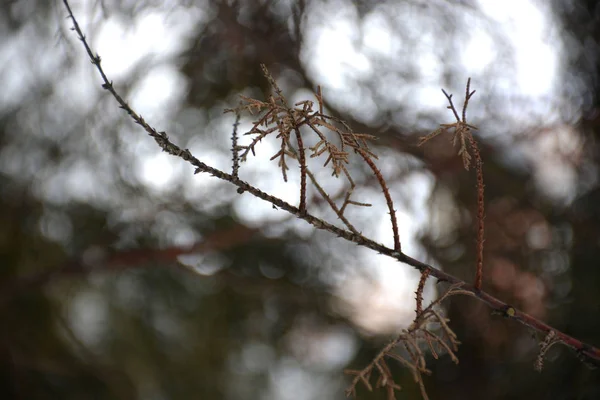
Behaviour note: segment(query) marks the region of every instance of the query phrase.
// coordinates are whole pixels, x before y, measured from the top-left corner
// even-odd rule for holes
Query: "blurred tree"
[[[342,399],[347,383],[342,369],[365,366],[393,331],[359,324],[358,309],[347,298],[366,304],[379,276],[354,247],[324,233],[315,232],[282,213],[268,213],[232,187],[198,175],[164,156],[95,84],[99,81],[72,33],[62,4],[36,0],[0,3],[1,52],[0,139],[0,390],[3,398],[36,399],[191,398],[214,399]],[[490,66],[475,79],[474,117],[479,123],[486,188],[485,290],[580,339],[600,346],[600,269],[595,268],[600,234],[598,170],[599,96],[598,70],[600,11],[596,2],[556,1],[544,5],[556,25],[548,29],[548,42],[564,49],[553,119],[549,121],[533,113],[532,99],[507,90],[515,86],[515,51],[483,2],[362,1],[103,1],[77,3],[81,25],[107,64],[121,93],[150,121],[206,162],[228,169],[232,117],[221,112],[237,105],[239,93],[263,99],[269,89],[259,64],[266,64],[290,99],[299,100],[322,83],[329,113],[343,118],[359,132],[377,135],[381,166],[404,211],[416,219],[424,213],[411,177],[426,177],[433,184],[418,239],[430,258],[443,269],[469,281],[475,258],[474,217],[477,209],[473,178],[443,139],[416,148],[417,138],[447,121],[441,92],[438,105],[424,104],[419,88],[460,88],[471,71],[462,64],[470,31],[487,33],[495,50]],[[540,340],[522,327],[490,315],[489,310],[471,299],[454,298],[446,307],[461,342],[458,367],[443,357],[430,363],[433,373],[426,383],[431,398],[599,399],[600,376],[562,347],[551,349],[541,375],[532,369]],[[274,164],[243,164],[247,179],[279,193],[296,190],[283,184]],[[409,372],[395,365],[392,371],[403,388],[398,398],[418,398],[419,392]],[[330,33],[342,51],[357,57],[340,60],[318,51],[323,35]],[[376,204],[356,219],[366,232],[387,209]],[[388,38],[391,56],[387,59],[367,46],[373,25],[385,31],[372,40],[383,48]],[[367,196],[377,196],[370,179],[358,165],[351,170]],[[358,390],[360,399],[385,398],[385,392]],[[370,282],[367,291],[352,289],[356,280]],[[559,179],[566,170],[573,175],[573,186]],[[329,83],[323,70],[329,68],[339,81]],[[557,200],[552,189],[563,186],[567,194]],[[549,184],[540,179],[547,170],[555,171]],[[178,37],[176,44],[161,41],[167,33]],[[411,320],[387,322],[398,330]],[[361,67],[366,57],[372,69]],[[310,204],[322,206],[315,195]]]

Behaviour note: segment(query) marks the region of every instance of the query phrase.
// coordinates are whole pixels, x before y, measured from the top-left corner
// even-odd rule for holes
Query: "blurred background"
[[[349,380],[342,370],[363,368],[386,342],[413,320],[417,273],[411,268],[341,241],[207,175],[194,175],[192,166],[166,154],[116,106],[78,41],[62,1],[18,0],[0,2],[0,394],[3,399],[343,399]],[[114,86],[150,124],[210,166],[231,170],[230,138],[235,117],[222,111],[237,106],[240,94],[262,99],[270,92],[259,65],[265,63],[290,101],[313,100],[317,84],[322,86],[328,113],[345,119],[357,132],[375,134],[380,166],[395,199],[403,251],[468,281],[474,274],[476,198],[474,172],[466,170],[447,136],[417,147],[418,138],[453,120],[441,87],[461,105],[468,76],[476,93],[467,112],[482,150],[486,189],[485,290],[589,344],[600,346],[600,187],[598,182],[600,119],[600,5],[595,1],[553,0],[242,1],[182,0],[160,1],[72,0],[73,11]],[[444,305],[461,342],[458,366],[446,356],[428,363],[433,373],[425,382],[431,399],[600,399],[600,372],[586,367],[571,350],[556,346],[549,351],[541,374],[532,369],[542,338],[518,324],[492,315],[480,302],[456,297]],[[348,218],[368,237],[392,246],[391,229],[383,197],[365,166],[355,160],[349,167],[358,186],[354,198],[373,207],[349,209]],[[287,184],[272,157],[278,142],[265,140],[242,167],[239,177],[293,204],[298,204],[298,170],[293,167]],[[409,371],[390,361],[396,381],[403,386],[398,399],[421,398]],[[325,189],[339,201],[344,188],[316,158],[311,166]],[[313,189],[309,191],[310,211],[333,222],[337,221]],[[386,392],[358,388],[358,399],[384,399]],[[427,302],[444,288],[430,282],[425,289]],[[250,129],[252,117],[242,117],[240,132]]]

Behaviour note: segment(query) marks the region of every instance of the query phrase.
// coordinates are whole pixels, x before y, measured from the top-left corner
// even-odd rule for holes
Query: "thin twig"
[[[238,136],[238,128],[240,121],[241,116],[241,112],[236,111],[236,116],[234,124],[233,123],[233,128],[231,140],[232,144],[231,151],[232,149],[232,175],[238,178],[239,164],[239,159]]]
[[[394,250],[401,253],[401,246],[398,227],[396,214],[391,196],[389,190],[385,181],[379,169],[378,168],[368,155],[367,152],[361,149],[354,150],[360,155],[366,163],[371,169],[376,177],[382,189],[387,204],[391,222],[392,226],[394,246]]]
[[[485,215],[484,184],[482,160],[479,149],[475,140],[471,134],[469,137],[472,150],[475,157],[475,164],[477,188],[477,219],[478,225],[476,246],[477,244],[476,272],[474,285],[476,289],[481,289],[482,285],[483,275],[484,240],[485,232],[484,223]]]
[[[430,272],[431,271],[427,269],[423,271],[422,271],[416,293],[416,307],[415,314],[416,316],[420,315],[423,311],[422,309],[423,293],[426,281],[429,276]]]

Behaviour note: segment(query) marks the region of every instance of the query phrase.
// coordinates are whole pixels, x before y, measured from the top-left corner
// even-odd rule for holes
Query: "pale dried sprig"
[[[386,357],[397,361],[410,370],[415,381],[418,385],[423,399],[428,399],[423,380],[423,375],[430,375],[431,371],[427,368],[424,349],[421,343],[425,344],[436,360],[442,351],[446,352],[455,364],[459,362],[457,354],[459,342],[456,335],[448,325],[448,319],[442,316],[438,309],[441,302],[451,296],[461,294],[471,295],[473,294],[460,288],[463,284],[451,285],[441,296],[418,314],[412,324],[397,337],[382,349],[370,364],[361,370],[348,370],[344,372],[355,377],[346,391],[348,397],[356,395],[356,386],[360,381],[370,391],[374,390],[369,381],[374,370],[378,372],[379,376],[376,387],[384,387],[388,389],[387,399],[395,399],[394,390],[400,390],[400,386],[396,384],[385,363]],[[439,326],[443,336],[437,334],[430,329],[434,325]],[[395,351],[401,343],[405,354]]]
[[[419,146],[439,135],[446,132],[453,131],[452,141],[454,146],[459,146],[458,154],[462,159],[465,169],[469,170],[472,157],[469,151],[469,147],[475,158],[475,166],[477,178],[477,220],[478,224],[477,233],[477,250],[476,267],[474,287],[479,290],[482,288],[483,274],[484,226],[484,191],[483,164],[479,148],[475,139],[471,131],[478,129],[474,125],[468,124],[466,117],[468,104],[475,91],[470,91],[470,85],[471,79],[468,77],[466,88],[465,98],[462,110],[462,117],[460,117],[452,100],[452,96],[443,89],[441,89],[450,104],[446,107],[453,112],[456,122],[449,124],[441,124],[439,128],[433,132],[419,139]]]
[[[551,330],[546,336],[543,341],[539,343],[540,347],[540,351],[536,360],[534,364],[534,368],[536,371],[541,372],[543,368],[544,357],[548,351],[553,345],[561,342],[560,338],[558,338],[555,331]]]
[[[401,251],[398,226],[393,202],[384,178],[374,161],[378,157],[369,149],[369,141],[376,139],[372,135],[356,133],[342,120],[322,113],[324,106],[320,86],[317,92],[318,111],[314,110],[314,102],[309,100],[301,101],[290,107],[277,84],[265,66],[263,65],[263,71],[274,92],[266,102],[242,96],[242,105],[236,109],[229,109],[224,112],[235,112],[246,111],[252,115],[258,114],[258,118],[253,123],[252,127],[245,135],[255,136],[248,146],[236,146],[241,150],[240,161],[246,161],[250,151],[254,156],[256,146],[266,137],[273,134],[280,140],[280,148],[270,159],[278,161],[284,181],[287,181],[288,159],[294,159],[299,162],[301,171],[300,211],[306,212],[306,179],[309,178],[337,215],[354,234],[359,232],[344,218],[344,213],[349,205],[360,206],[370,206],[370,204],[352,199],[352,195],[356,186],[347,167],[350,153],[358,154],[372,171],[381,187],[389,210],[395,250]],[[318,139],[317,143],[308,149],[311,159],[326,155],[324,165],[331,167],[333,177],[345,176],[350,186],[346,193],[342,206],[338,208],[315,180],[306,163],[304,141],[300,128],[305,127],[316,135]],[[326,131],[334,133],[340,143],[333,143],[326,135]],[[292,145],[291,136],[295,136],[297,146]]]
[[[310,147],[311,153],[310,157],[315,158],[327,153],[327,157],[323,166],[332,165],[332,175],[338,177],[343,173],[350,179],[347,173],[346,165],[349,164],[347,147],[366,150],[370,157],[377,159],[376,155],[369,150],[368,142],[376,139],[373,135],[354,133],[346,124],[334,117],[323,114],[319,111],[313,111],[314,102],[306,100],[295,104],[296,108],[287,109],[280,94],[266,102],[244,96],[240,96],[243,103],[238,109],[226,109],[225,112],[236,112],[240,109],[245,110],[252,115],[265,113],[260,118],[253,122],[253,127],[244,135],[256,135],[249,145],[240,147],[243,151],[240,155],[240,160],[245,161],[249,152],[255,153],[255,147],[261,140],[272,133],[277,132],[280,138],[282,134],[289,138],[290,130],[294,127],[308,126],[320,139],[314,146]],[[338,135],[340,142],[340,148],[331,142],[320,128],[322,127]],[[343,125],[343,129],[335,126],[334,122],[338,122]]]
[[[275,93],[268,102],[252,101],[248,103],[248,107],[264,110],[269,117],[264,116],[255,122],[253,128],[247,133],[258,135],[242,155],[243,161],[250,149],[254,152],[254,146],[265,137],[275,131],[279,133],[276,137],[281,139],[281,150],[270,159],[273,160],[278,158],[284,180],[287,180],[287,165],[284,158],[291,152],[299,162],[301,169],[301,184],[300,209],[304,212],[306,208],[306,178],[308,169],[305,158],[302,137],[299,127],[306,126],[319,137],[318,144],[310,148],[312,158],[328,153],[324,166],[331,163],[334,176],[338,177],[343,173],[351,184],[341,208],[333,208],[337,215],[341,218],[348,205],[365,206],[371,206],[367,203],[353,201],[350,196],[355,188],[354,183],[346,167],[348,163],[349,149],[361,157],[375,175],[384,195],[390,217],[395,251],[401,251],[399,232],[393,201],[385,180],[374,161],[378,158],[369,148],[369,141],[374,140],[375,136],[356,133],[343,121],[337,118],[322,113],[324,107],[320,86],[317,92],[318,111],[313,110],[314,103],[310,101],[303,101],[296,104],[296,108],[290,108],[275,80],[264,65],[262,65],[263,72],[270,83]],[[340,143],[339,148],[328,139],[321,128],[325,128],[337,135]],[[290,138],[293,129],[298,145],[297,151],[291,143]],[[267,127],[274,122],[278,125],[276,130]],[[266,129],[258,128],[264,124]]]
[[[439,135],[448,132],[452,132],[452,142],[454,146],[459,145],[458,154],[462,159],[465,169],[469,170],[472,157],[469,151],[468,146],[473,144],[472,139],[472,130],[477,130],[477,127],[468,123],[466,119],[466,113],[469,101],[476,91],[470,91],[470,77],[467,82],[466,93],[465,99],[462,110],[462,120],[459,115],[452,101],[452,95],[447,93],[443,88],[442,91],[446,97],[449,103],[448,109],[452,111],[455,117],[456,122],[448,124],[441,124],[440,127],[433,132],[420,138],[418,145],[420,146]]]

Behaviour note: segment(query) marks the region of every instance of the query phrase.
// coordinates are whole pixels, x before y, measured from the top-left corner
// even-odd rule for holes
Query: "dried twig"
[[[430,134],[420,138],[419,145],[422,145],[435,137],[448,131],[453,130],[452,140],[455,147],[459,143],[458,155],[462,158],[465,169],[469,170],[472,157],[469,151],[469,145],[475,157],[476,162],[475,164],[477,179],[477,220],[478,224],[477,235],[477,247],[476,270],[474,282],[475,289],[481,290],[483,275],[484,226],[484,191],[483,164],[477,143],[472,134],[472,130],[476,130],[476,127],[467,123],[466,117],[468,104],[475,91],[470,91],[470,85],[471,79],[468,77],[465,98],[462,109],[462,120],[452,101],[452,96],[443,89],[442,90],[448,101],[449,105],[447,108],[451,110],[457,122],[450,124],[443,124],[435,131]]]

